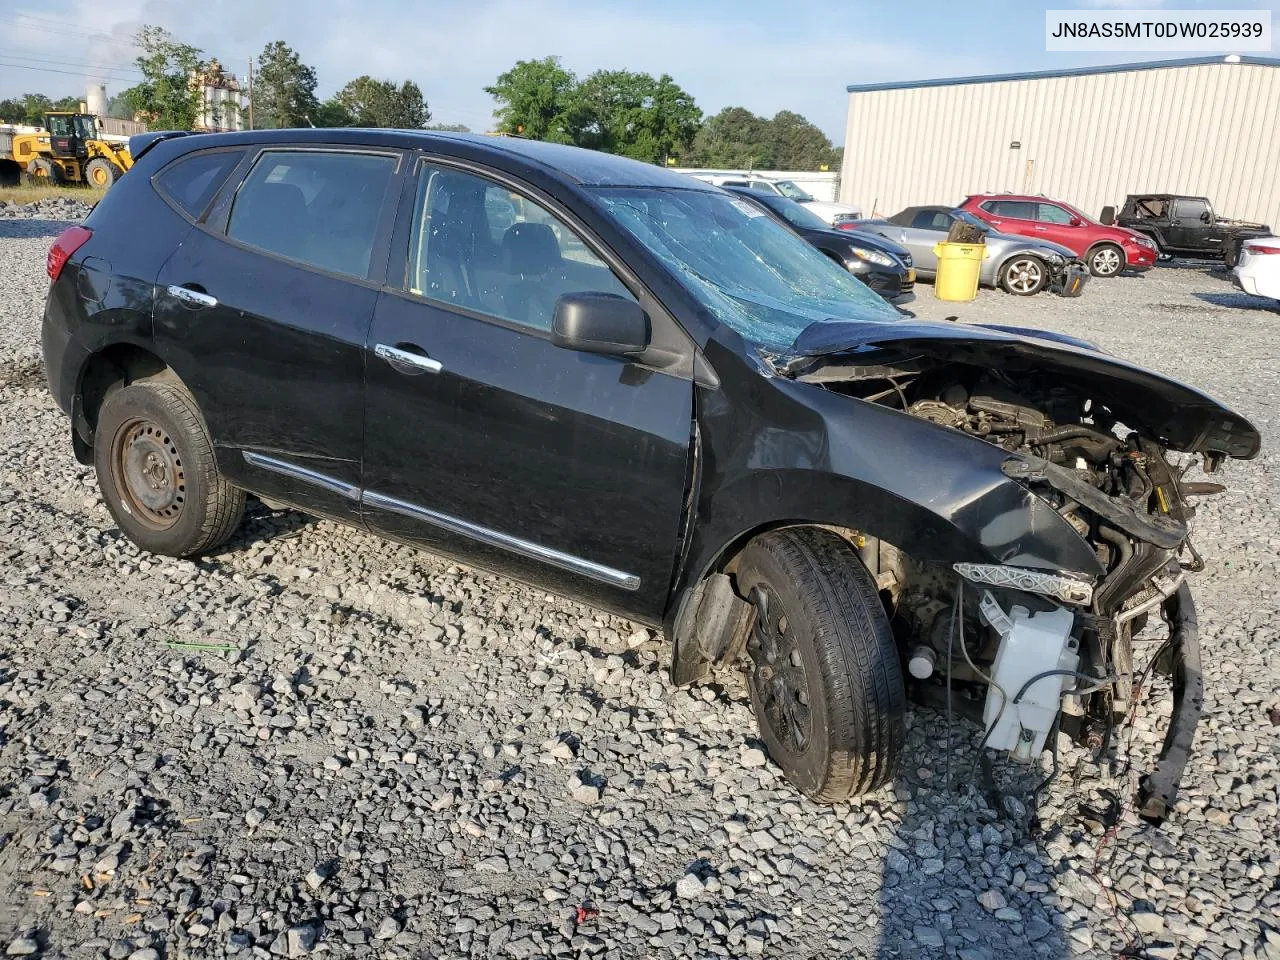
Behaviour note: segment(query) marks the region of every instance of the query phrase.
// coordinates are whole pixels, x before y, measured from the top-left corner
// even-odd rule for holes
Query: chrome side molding
[[[639,590],[641,580],[638,575],[625,572],[424,507],[369,490],[362,491],[357,486],[297,464],[253,451],[242,451],[242,458],[250,465],[317,486],[365,506],[398,514],[464,537],[551,565],[555,567],[630,591]]]
[[[296,464],[252,451],[242,451],[243,459],[250,465],[312,484],[356,502],[360,501],[360,490],[358,486]]]
[[[628,573],[445,514],[366,489],[362,497],[363,504],[421,521],[474,540],[543,562],[555,567],[631,591],[638,590],[641,581],[639,576]]]

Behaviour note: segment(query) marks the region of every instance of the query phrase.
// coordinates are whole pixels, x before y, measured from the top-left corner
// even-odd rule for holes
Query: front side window
[[[1208,218],[1209,206],[1204,200],[1196,199],[1177,199],[1174,204],[1174,217],[1184,222],[1196,222]]]
[[[539,204],[489,179],[428,163],[421,168],[412,229],[406,285],[413,294],[440,301],[540,331],[550,331],[557,299],[563,294],[600,292],[635,299],[627,288],[571,228]]]
[[[774,185],[778,193],[791,200],[798,202],[809,202],[814,200],[813,196],[799,187],[792,181],[782,180],[784,181],[777,181]]]
[[[256,163],[236,195],[227,228],[228,236],[245,244],[295,261],[347,276],[365,278],[369,271],[376,230],[388,187],[396,168],[396,158],[384,155],[318,151],[268,151]]]
[[[52,136],[59,137],[69,137],[74,135],[74,129],[71,117],[66,115],[52,115],[47,118],[49,131]]]
[[[815,248],[744,199],[709,191],[641,187],[599,189],[597,195],[615,221],[657,257],[710,313],[746,339],[769,350],[786,352],[810,324],[832,320],[896,321],[901,315],[871,290]]]
[[[1054,204],[1046,203],[1039,203],[1038,221],[1046,223],[1064,225],[1069,225],[1074,215],[1068,211]]]

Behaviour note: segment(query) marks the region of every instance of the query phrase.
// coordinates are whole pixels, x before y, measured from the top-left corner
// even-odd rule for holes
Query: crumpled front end
[[[955,325],[921,333],[938,325],[918,324],[913,339],[849,345],[841,350],[792,359],[787,372],[858,401],[884,405],[1005,451],[1001,471],[1078,532],[1096,560],[1088,569],[1047,569],[997,555],[991,562],[930,563],[884,543],[874,544],[863,553],[891,607],[915,693],[940,702],[950,686],[955,702],[974,704],[984,726],[983,745],[1028,761],[1055,747],[1059,731],[1071,735],[1101,761],[1115,757],[1118,730],[1133,721],[1134,705],[1153,670],[1171,677],[1174,711],[1159,761],[1142,782],[1137,807],[1142,816],[1160,822],[1171,808],[1192,744],[1203,696],[1195,613],[1187,580],[1204,566],[1191,537],[1195,500],[1226,488],[1192,471],[1216,474],[1227,456],[1256,455],[1258,434],[1246,421],[1189,388],[1106,357],[1078,342],[1039,342],[1026,331],[982,331]],[[1008,523],[1009,517],[990,517],[990,524]]]

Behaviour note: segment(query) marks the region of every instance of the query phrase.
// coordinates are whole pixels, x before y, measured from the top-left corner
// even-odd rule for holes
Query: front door
[[[1173,201],[1169,232],[1170,244],[1173,249],[1190,252],[1211,253],[1222,251],[1226,232],[1214,225],[1209,205],[1205,200],[1197,198],[1178,198]]]
[[[377,531],[652,622],[660,618],[669,588],[686,488],[692,417],[692,382],[613,357],[569,351],[552,344],[549,333],[556,297],[572,292],[603,292],[634,299],[636,295],[577,232],[543,202],[487,177],[424,161],[414,191],[406,191],[408,233],[402,253],[404,288],[381,295],[368,341],[364,482],[364,520]]]
[[[160,271],[155,311],[154,334],[196,397],[214,440],[220,470],[233,481],[319,514],[358,520],[363,408],[364,346],[379,289],[373,278],[385,271],[385,254],[398,186],[399,153],[333,149],[281,149],[263,151],[233,196],[219,201],[209,222],[196,227]]]
[[[1068,210],[1053,203],[1039,202],[1036,229],[1036,238],[1065,246],[1081,256],[1088,246],[1084,223]]]

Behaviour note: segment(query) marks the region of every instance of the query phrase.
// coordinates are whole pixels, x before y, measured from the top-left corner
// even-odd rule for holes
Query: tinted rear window
[[[194,219],[198,219],[244,154],[242,150],[199,152],[182,157],[165,167],[153,180],[158,190]]]
[[[262,155],[237,193],[228,224],[228,235],[245,244],[328,271],[363,278],[368,273],[378,221],[397,160],[392,156],[320,151],[271,151]]]

